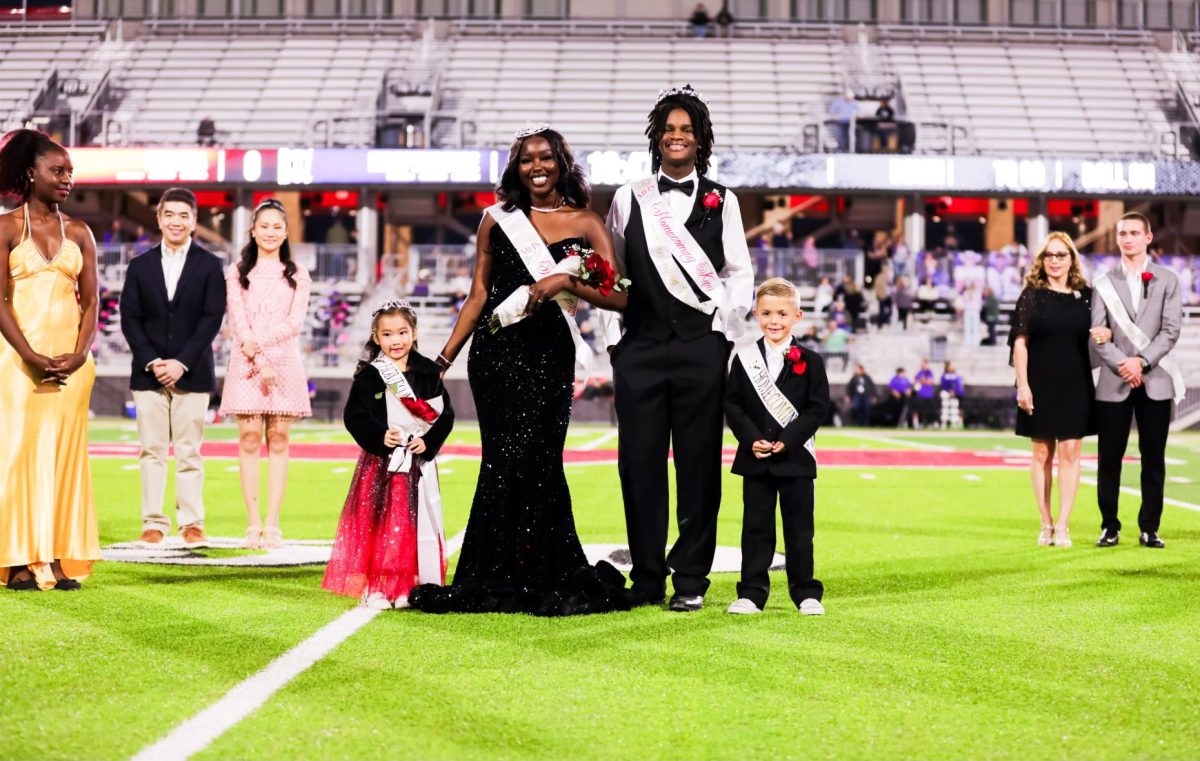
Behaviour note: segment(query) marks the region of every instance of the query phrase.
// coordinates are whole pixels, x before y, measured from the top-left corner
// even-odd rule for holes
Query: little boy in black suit
[[[769,594],[769,570],[775,551],[775,506],[778,498],[783,525],[789,595],[802,614],[823,615],[823,585],[813,577],[814,487],[816,472],[814,434],[827,417],[830,405],[828,382],[821,355],[803,347],[791,334],[801,316],[795,287],[785,279],[773,278],[763,283],[756,292],[755,313],[764,337],[738,351],[733,360],[725,394],[725,411],[728,424],[739,444],[731,472],[743,477],[743,515],[741,579],[737,586],[738,599],[728,607],[728,613],[749,614],[761,613]]]

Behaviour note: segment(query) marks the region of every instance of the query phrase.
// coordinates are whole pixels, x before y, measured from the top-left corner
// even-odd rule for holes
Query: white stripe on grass
[[[1164,496],[1164,504],[1170,505],[1193,511],[1200,512],[1200,504],[1196,504]],[[1140,490],[1129,486],[1120,486],[1120,492],[1141,498],[1141,494]],[[1090,486],[1097,486],[1097,479],[1087,476],[1082,476],[1080,481]]]
[[[598,437],[576,448],[585,451],[591,451],[599,448],[617,438],[618,434],[618,430],[614,428],[602,434]]]
[[[874,442],[912,448],[943,452],[952,452],[958,450],[954,446],[934,444],[926,442],[877,434],[862,432],[839,431],[839,435],[850,436]]]
[[[321,659],[368,623],[381,611],[362,607],[357,607],[346,612],[233,688],[215,703],[180,724],[164,738],[140,751],[131,761],[184,761],[204,749],[263,705],[276,692]],[[464,529],[447,541],[447,555],[452,556],[461,548],[465,535]]]
[[[133,761],[184,761],[202,750],[265,703],[273,694],[315,663],[373,619],[381,611],[359,607],[348,611],[270,663],[266,668],[243,681],[228,692],[217,702],[180,724],[164,738],[145,748],[133,757]]]

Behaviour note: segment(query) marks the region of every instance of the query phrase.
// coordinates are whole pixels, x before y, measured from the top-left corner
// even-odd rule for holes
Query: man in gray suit
[[[1166,545],[1157,535],[1162,511],[1165,470],[1164,458],[1173,398],[1182,399],[1182,378],[1169,353],[1179,338],[1182,320],[1182,297],[1175,272],[1148,261],[1147,248],[1153,238],[1147,217],[1133,212],[1124,215],[1117,224],[1117,238],[1121,253],[1121,265],[1094,282],[1095,291],[1091,303],[1093,327],[1109,327],[1112,332],[1111,340],[1092,347],[1101,367],[1096,392],[1096,416],[1099,439],[1098,499],[1102,520],[1102,533],[1096,545],[1100,547],[1116,546],[1119,538],[1118,502],[1122,461],[1127,447],[1132,419],[1136,416],[1141,460],[1141,507],[1138,518],[1140,545],[1159,549]]]

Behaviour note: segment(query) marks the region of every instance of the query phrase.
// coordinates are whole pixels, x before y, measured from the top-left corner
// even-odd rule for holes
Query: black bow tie
[[[658,188],[660,193],[664,193],[672,190],[678,190],[690,196],[695,186],[695,180],[690,180],[678,182],[664,176],[659,176],[658,181]]]

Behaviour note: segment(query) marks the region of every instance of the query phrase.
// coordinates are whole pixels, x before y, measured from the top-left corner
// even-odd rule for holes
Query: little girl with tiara
[[[408,592],[417,584],[444,584],[446,557],[438,478],[434,459],[453,427],[454,413],[440,377],[440,367],[416,351],[417,317],[408,301],[392,299],[380,304],[373,312],[371,335],[365,346],[365,358],[359,362],[344,412],[344,424],[362,450],[353,476],[322,585],[331,592],[360,598],[365,606],[378,609],[407,607]]]

